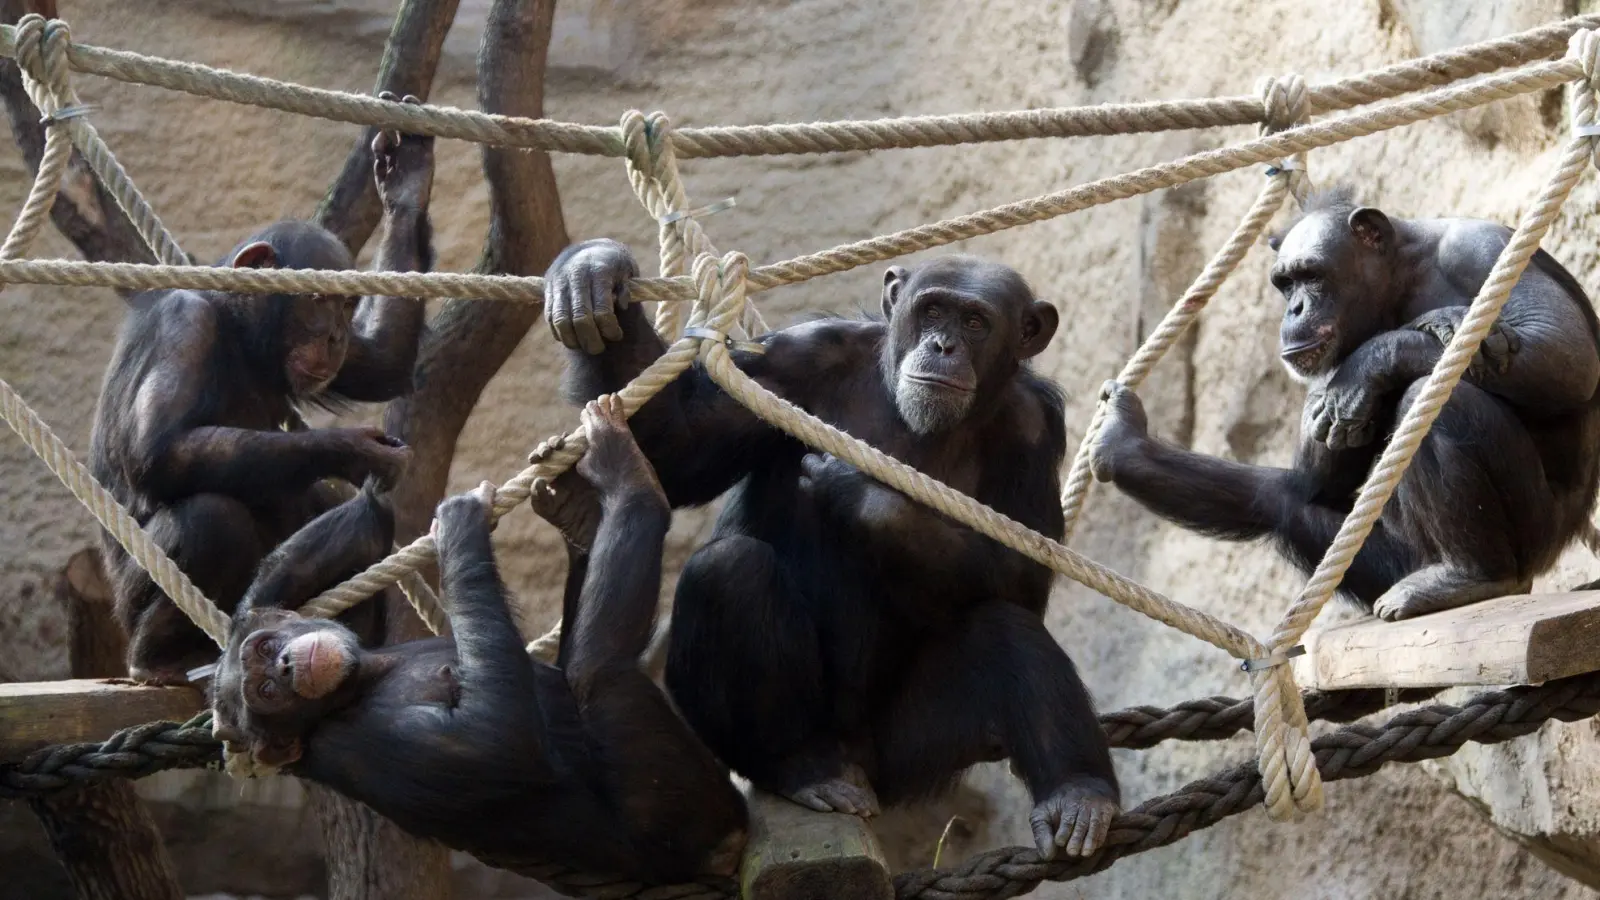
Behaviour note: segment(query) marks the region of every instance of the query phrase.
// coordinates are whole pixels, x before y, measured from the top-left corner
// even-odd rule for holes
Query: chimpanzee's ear
[[[882,297],[882,312],[886,318],[891,317],[893,308],[898,301],[900,293],[908,274],[906,268],[899,266],[890,266],[885,270]]]
[[[1049,343],[1058,327],[1059,321],[1058,311],[1049,303],[1040,301],[1032,304],[1029,310],[1024,313],[1017,349],[1017,357],[1019,361],[1031,358],[1041,352]]]
[[[229,265],[234,268],[274,268],[277,264],[276,253],[268,242],[257,241],[247,245],[239,250],[234,256]]]
[[[1392,246],[1394,231],[1393,225],[1385,214],[1376,208],[1362,207],[1351,212],[1347,221],[1352,234],[1365,246],[1373,250],[1385,250]]]
[[[254,740],[250,755],[258,765],[280,768],[298,761],[302,755],[302,745],[299,737],[268,734]]]

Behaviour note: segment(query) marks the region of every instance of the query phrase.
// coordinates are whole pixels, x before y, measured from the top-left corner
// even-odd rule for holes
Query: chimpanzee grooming
[[[171,289],[134,296],[104,380],[91,441],[90,468],[206,595],[230,612],[265,553],[337,500],[324,478],[394,480],[408,463],[409,450],[378,428],[303,429],[298,411],[308,404],[339,408],[349,401],[381,402],[409,393],[424,313],[423,301],[408,298],[241,294]],[[217,650],[108,535],[101,536],[119,617],[129,636],[129,670],[136,680],[183,683],[187,669],[214,659]],[[382,132],[373,141],[376,180],[385,215],[374,268],[395,271],[429,270],[433,260],[428,205],[433,169],[433,138]],[[353,269],[352,255],[332,234],[313,224],[288,220],[263,229],[231,251],[219,265],[250,268]],[[378,627],[378,603],[351,612],[367,632]]]
[[[1094,472],[1160,515],[1191,529],[1233,541],[1272,536],[1292,562],[1309,573],[1324,555],[1389,435],[1416,397],[1509,238],[1510,230],[1490,222],[1462,218],[1407,220],[1355,205],[1348,189],[1319,196],[1273,246],[1279,252],[1271,280],[1287,301],[1280,334],[1281,357],[1292,376],[1309,385],[1299,448],[1291,469],[1250,466],[1207,457],[1150,438],[1138,397],[1111,384],[1110,414],[1094,457]],[[1581,286],[1559,263],[1540,250],[1514,289],[1497,323],[1437,419],[1343,582],[1341,592],[1387,620],[1401,619],[1526,591],[1571,540],[1585,530],[1600,480],[1600,326]]]
[[[880,807],[940,792],[975,762],[1010,758],[1036,799],[1030,822],[1041,854],[1090,855],[1100,848],[1121,794],[1090,698],[1070,659],[1042,624],[1053,572],[879,484],[840,460],[814,454],[734,401],[695,366],[639,410],[631,423],[673,506],[704,504],[738,484],[709,542],[689,559],[678,583],[665,681],[682,713],[721,758],[756,784],[818,810],[872,815]],[[820,319],[762,336],[763,353],[735,351],[738,367],[776,394],[1047,536],[1061,537],[1064,523],[1056,498],[1065,442],[1060,393],[1023,364],[1047,346],[1059,318],[1011,268],[954,255],[915,268],[889,267],[881,296],[885,320]],[[595,240],[567,248],[547,273],[547,319],[571,353],[567,390],[577,400],[618,389],[664,351],[663,343],[625,289],[638,270],[630,251],[614,241]]]
[[[386,498],[372,488],[314,521],[270,555],[239,607],[214,687],[215,733],[234,747],[362,802],[407,830],[514,870],[554,861],[655,882],[681,882],[704,872],[728,877],[738,865],[748,823],[743,799],[722,767],[672,710],[666,698],[638,667],[655,619],[664,538],[672,514],[649,466],[628,432],[620,401],[602,397],[583,412],[590,447],[572,476],[558,480],[566,496],[535,495],[535,508],[589,550],[569,541],[566,619],[557,668],[530,659],[511,617],[490,542],[493,485],[443,501],[435,514],[442,587],[455,638],[434,638],[365,651],[352,631],[337,622],[302,618],[290,609],[384,556],[394,527]]]

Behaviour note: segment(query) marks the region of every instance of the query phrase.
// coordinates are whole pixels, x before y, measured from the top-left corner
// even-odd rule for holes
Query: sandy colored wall
[[[562,6],[547,110],[556,118],[611,124],[625,108],[664,109],[680,124],[747,123],[1029,107],[1249,92],[1259,75],[1295,71],[1317,81],[1537,23],[1571,11],[1557,0],[1463,4],[1370,0],[1317,4],[1275,0],[801,0],[576,0]],[[1330,787],[1326,812],[1299,826],[1275,826],[1258,810],[1074,886],[1044,888],[1037,896],[1127,898],[1600,897],[1552,870],[1501,829],[1588,866],[1600,820],[1594,726],[1555,726],[1504,749]],[[737,196],[738,207],[705,220],[717,244],[764,262],[1041,193],[1249,136],[1239,130],[820,157],[686,162],[683,174],[696,201]],[[957,248],[1014,264],[1063,312],[1063,329],[1039,365],[1067,388],[1069,428],[1079,433],[1097,390],[1231,229],[1259,187],[1259,169],[982,239]],[[354,128],[85,78],[78,85],[102,132],[188,250],[211,258],[263,219],[309,213],[342,158]],[[255,2],[62,2],[78,39],[343,89],[369,89],[391,2],[283,2],[259,19]],[[1512,222],[1543,183],[1560,136],[1560,102],[1536,98],[1319,151],[1311,162],[1318,182],[1360,176],[1364,197],[1402,214],[1471,214]],[[1265,248],[1255,251],[1209,309],[1193,340],[1162,367],[1146,392],[1156,430],[1211,454],[1276,465],[1289,459],[1301,398],[1274,360],[1279,301],[1267,286]],[[92,533],[90,520],[9,432],[0,442],[0,677],[39,679],[63,676],[62,625],[39,588]],[[1270,627],[1300,582],[1266,547],[1221,545],[1167,528],[1108,492],[1098,492],[1075,546],[1126,573],[1258,633]],[[81,452],[121,309],[110,291],[10,287],[0,294],[0,372]],[[1104,708],[1249,690],[1230,660],[1084,589],[1059,585],[1049,618]],[[451,477],[454,488],[513,473],[531,445],[575,420],[554,398],[559,361],[548,335],[535,329],[490,388],[470,424]],[[570,234],[624,238],[649,258],[654,229],[630,195],[620,161],[565,157],[556,162]],[[463,270],[475,261],[487,211],[475,147],[441,140],[435,214],[441,268]],[[502,565],[534,621],[550,621],[563,565],[556,536],[524,510],[498,530]],[[1128,798],[1134,802],[1250,756],[1247,740],[1116,754]],[[975,824],[953,851],[1027,840],[1024,793],[998,765],[974,772],[962,809]],[[760,296],[768,321],[782,323],[809,309],[874,305],[880,270],[871,268]],[[1600,285],[1600,241],[1590,217],[1600,192],[1586,181],[1556,227],[1550,248],[1591,288]],[[472,105],[471,57],[484,0],[468,0],[434,95],[437,102]],[[933,839],[907,823],[944,821],[946,806],[892,816],[885,829],[902,860],[926,861]],[[16,208],[25,190],[24,168],[14,149],[0,143],[0,208]],[[668,550],[676,564],[704,536],[705,515],[680,515]],[[1600,564],[1577,550],[1545,582],[1560,587],[1586,580]],[[70,257],[71,246],[52,232],[35,252]]]

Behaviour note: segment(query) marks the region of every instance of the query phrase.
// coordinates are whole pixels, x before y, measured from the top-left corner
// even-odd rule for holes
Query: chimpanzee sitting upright
[[[1074,665],[1043,624],[1052,571],[888,489],[839,460],[814,455],[724,394],[697,365],[634,414],[633,428],[674,506],[704,504],[739,483],[709,542],[689,559],[678,583],[665,681],[681,711],[717,754],[754,783],[816,809],[871,815],[879,807],[939,792],[975,762],[1010,757],[1034,796],[1033,831],[1041,854],[1092,855],[1101,844],[1121,798],[1105,738]],[[1059,318],[1012,269],[966,257],[947,257],[912,270],[889,268],[881,300],[887,321],[817,320],[765,335],[762,354],[735,351],[738,367],[776,394],[1047,536],[1060,538],[1064,525],[1056,494],[1065,444],[1060,394],[1023,364],[1047,346]],[[620,387],[661,354],[665,347],[625,288],[638,269],[626,247],[599,239],[567,248],[547,273],[547,317],[571,353],[568,393],[582,400]]]
[[[306,403],[337,407],[345,401],[381,402],[408,393],[425,313],[422,301],[410,298],[235,294],[217,291],[167,290],[134,296],[102,386],[89,452],[91,470],[206,595],[230,612],[265,553],[338,499],[320,479],[398,478],[409,459],[409,450],[376,427],[284,430]],[[129,671],[139,681],[184,682],[187,669],[215,659],[216,649],[107,534],[102,539],[119,617],[129,636]],[[375,177],[385,213],[374,268],[394,271],[427,270],[433,263],[428,208],[433,162],[431,137],[382,132],[374,139]],[[332,234],[314,224],[290,221],[268,226],[235,248],[222,264],[231,267],[352,270],[352,255]],[[376,634],[381,604],[367,603],[346,615],[363,633]]]
[[[1188,528],[1235,541],[1272,536],[1296,565],[1308,572],[1322,559],[1387,438],[1417,395],[1508,240],[1508,228],[1472,219],[1404,220],[1355,204],[1343,189],[1318,198],[1274,246],[1280,252],[1271,280],[1287,301],[1281,329],[1281,358],[1293,376],[1309,384],[1299,448],[1291,469],[1255,467],[1202,456],[1150,438],[1138,397],[1112,383],[1109,415],[1094,457],[1095,473],[1158,513]],[[1513,290],[1494,329],[1443,409],[1342,583],[1342,592],[1388,620],[1407,618],[1507,594],[1523,593],[1586,526],[1600,478],[1600,327],[1582,288],[1560,264],[1540,250]]]
[[[603,397],[583,413],[590,447],[559,498],[535,494],[534,507],[570,536],[566,615],[558,669],[530,659],[507,608],[490,541],[493,485],[441,502],[435,522],[443,600],[455,635],[368,650],[340,623],[302,618],[290,610],[383,557],[391,545],[393,524],[387,500],[368,485],[358,497],[322,515],[271,554],[235,614],[231,639],[214,684],[215,733],[237,750],[353,797],[409,831],[514,870],[555,862],[657,882],[681,882],[704,872],[731,876],[739,861],[748,822],[742,796],[639,666],[656,615],[663,543],[671,513],[646,460],[631,439],[619,400]]]

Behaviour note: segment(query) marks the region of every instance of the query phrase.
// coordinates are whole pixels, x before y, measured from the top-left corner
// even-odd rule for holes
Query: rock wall
[[[625,108],[666,109],[678,124],[743,123],[1024,108],[1249,92],[1260,75],[1297,72],[1316,82],[1557,18],[1577,9],[1559,0],[1363,0],[1321,5],[1279,0],[800,0],[571,0],[563,3],[553,50],[548,113],[562,119],[611,124]],[[1046,887],[1037,896],[1127,898],[1600,897],[1541,861],[1595,884],[1600,850],[1595,725],[1554,726],[1516,743],[1330,787],[1327,811],[1300,825],[1273,825],[1257,810],[1075,885]],[[1250,136],[1242,129],[820,157],[686,162],[683,175],[696,202],[737,196],[738,206],[704,221],[719,246],[764,262],[1057,189]],[[1073,434],[1089,419],[1098,383],[1111,375],[1232,228],[1260,185],[1260,170],[1249,170],[960,245],[1016,266],[1063,312],[1064,327],[1039,367],[1065,385]],[[349,127],[81,77],[98,127],[188,249],[212,257],[261,220],[310,212],[356,132]],[[61,2],[77,39],[342,89],[368,90],[394,0]],[[1358,178],[1364,198],[1404,215],[1465,214],[1512,222],[1544,182],[1562,134],[1563,104],[1553,92],[1314,152],[1310,171],[1319,183]],[[1266,283],[1268,253],[1257,249],[1144,391],[1157,431],[1206,452],[1268,465],[1289,459],[1301,396],[1274,361],[1278,301]],[[0,678],[45,679],[64,675],[63,626],[39,586],[93,535],[90,520],[9,432],[0,439],[0,658]],[[1075,546],[1125,573],[1260,634],[1272,625],[1301,582],[1264,547],[1220,545],[1162,525],[1111,492],[1097,491]],[[0,295],[0,369],[79,452],[86,448],[90,413],[121,310],[110,291],[12,286]],[[1049,618],[1104,708],[1249,690],[1230,659],[1072,584],[1059,585]],[[537,328],[490,387],[468,427],[451,480],[454,489],[514,473],[530,446],[575,419],[556,399],[559,356]],[[1027,840],[1025,795],[1000,765],[975,770],[958,799],[887,817],[882,830],[899,863],[925,864],[947,817],[960,813],[947,855]],[[648,256],[655,229],[633,200],[618,160],[561,157],[556,164],[571,236],[616,235]],[[475,147],[441,140],[435,212],[441,268],[462,270],[475,260],[487,211]],[[553,619],[563,564],[556,535],[523,511],[496,532],[503,566],[533,627]],[[1248,740],[1116,754],[1128,798],[1136,802],[1250,756]],[[873,303],[880,272],[870,268],[759,296],[767,320],[781,324],[810,309],[850,310]],[[1578,187],[1548,245],[1588,286],[1600,285],[1600,242],[1590,218],[1600,193],[1591,180]],[[433,97],[443,103],[473,105],[472,56],[487,0],[466,0]],[[706,535],[706,513],[680,514],[668,545],[671,569]],[[0,145],[0,208],[16,208],[26,188],[16,152]],[[1563,588],[1591,578],[1600,563],[1576,550],[1540,586]],[[466,868],[472,897],[534,890]],[[193,876],[191,891],[268,890]],[[148,784],[146,792],[169,803],[186,791],[219,789]],[[47,233],[38,255],[72,256],[66,241]],[[0,871],[29,858],[0,842]],[[193,852],[222,852],[215,835]]]

